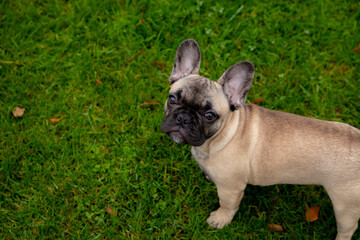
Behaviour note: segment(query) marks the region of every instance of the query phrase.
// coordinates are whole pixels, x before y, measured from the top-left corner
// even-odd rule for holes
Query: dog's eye
[[[204,117],[208,120],[211,121],[215,119],[216,117],[216,115],[214,113],[210,112],[206,113],[205,113]]]
[[[171,95],[170,97],[169,95],[169,103],[171,104],[175,104],[176,102],[176,98],[175,97]]]

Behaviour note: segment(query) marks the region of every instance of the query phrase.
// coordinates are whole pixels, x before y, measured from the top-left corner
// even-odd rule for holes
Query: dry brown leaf
[[[50,118],[50,122],[54,123],[58,123],[61,119],[62,118]]]
[[[347,65],[344,65],[342,66],[337,69],[338,71],[342,71],[346,69],[347,67]]]
[[[275,224],[268,224],[269,229],[277,232],[281,232],[284,231],[283,227],[281,225]]]
[[[311,206],[308,210],[307,208],[306,215],[306,221],[311,222],[312,222],[318,219],[319,212],[320,208],[319,206]]]
[[[360,42],[359,45],[352,51],[355,53],[359,52],[360,50]]]
[[[99,85],[103,83],[97,78],[96,79],[96,84]]]
[[[165,64],[160,62],[153,62],[150,64],[154,66],[165,67]]]
[[[145,105],[146,106],[151,105],[149,106],[159,105],[159,103],[153,102],[145,102],[141,103],[138,107],[144,106]]]
[[[25,108],[16,107],[16,109],[12,111],[14,117],[20,117],[24,114],[25,110]]]
[[[116,212],[114,211],[113,210],[109,204],[106,209],[106,212],[110,214],[112,216],[116,216]]]
[[[259,98],[252,101],[251,102],[251,103],[256,104],[258,104],[262,102],[264,98],[262,97]]]
[[[37,229],[35,228],[33,228],[33,233],[34,235],[38,235],[39,233]]]

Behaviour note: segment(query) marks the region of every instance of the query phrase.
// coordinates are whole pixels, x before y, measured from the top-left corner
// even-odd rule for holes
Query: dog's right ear
[[[247,61],[243,61],[236,64],[231,67],[223,73],[223,74],[217,82],[223,86],[224,92],[228,99],[232,109],[238,109],[244,105],[246,100],[247,93],[251,87],[254,77],[255,72],[255,68],[252,63]]]
[[[180,44],[177,50],[175,58],[175,63],[174,63],[171,75],[169,79],[170,83],[171,84],[180,79],[190,74],[198,74],[199,72],[200,65],[201,61],[201,56],[200,49],[196,41],[192,39],[187,39]]]

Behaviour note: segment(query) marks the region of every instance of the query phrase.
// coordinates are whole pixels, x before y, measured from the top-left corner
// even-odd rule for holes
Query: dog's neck
[[[235,135],[237,131],[230,131],[226,129],[236,129],[238,130],[242,128],[238,125],[244,122],[240,119],[245,119],[245,113],[244,108],[239,108],[241,109],[229,112],[228,116],[224,119],[224,123],[217,133],[213,136],[205,141],[203,145],[196,147],[192,146],[191,152],[193,156],[197,161],[206,160],[210,156],[223,149],[232,139]]]

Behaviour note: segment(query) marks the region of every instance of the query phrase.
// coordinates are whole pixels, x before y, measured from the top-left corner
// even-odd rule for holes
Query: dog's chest
[[[211,181],[209,182],[214,182],[213,172],[213,168],[211,162],[211,160],[208,153],[200,150],[201,149],[196,149],[193,147],[191,151],[193,157],[196,161],[203,172],[205,176],[206,180]]]

